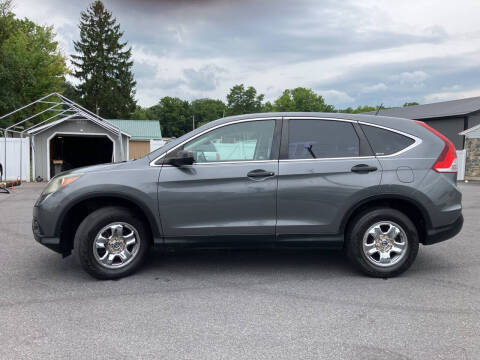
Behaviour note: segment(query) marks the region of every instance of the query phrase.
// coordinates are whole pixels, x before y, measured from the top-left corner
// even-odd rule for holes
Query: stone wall
[[[469,180],[480,180],[480,138],[466,138],[465,148],[466,150],[466,159],[465,178]]]

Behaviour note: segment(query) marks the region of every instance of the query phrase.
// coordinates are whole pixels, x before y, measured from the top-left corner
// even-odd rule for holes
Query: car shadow
[[[348,263],[342,251],[338,250],[289,250],[267,249],[258,250],[236,249],[226,250],[188,250],[166,251],[155,250],[151,252],[143,272],[148,273],[165,271],[172,272],[200,272],[204,274],[233,273],[273,273],[299,271],[306,272],[347,273],[351,274],[355,272]]]

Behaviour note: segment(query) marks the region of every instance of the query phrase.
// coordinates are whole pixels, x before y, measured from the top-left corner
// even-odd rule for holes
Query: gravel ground
[[[463,184],[465,225],[461,233],[452,240],[420,249],[419,256],[410,270],[401,277],[387,280],[366,278],[353,271],[339,251],[194,251],[162,254],[156,251],[145,267],[136,275],[116,281],[96,281],[81,270],[72,257],[64,259],[34,241],[31,232],[31,210],[44,184],[24,184],[9,195],[0,195],[0,359],[54,358],[181,359],[411,359],[480,359],[480,184]]]

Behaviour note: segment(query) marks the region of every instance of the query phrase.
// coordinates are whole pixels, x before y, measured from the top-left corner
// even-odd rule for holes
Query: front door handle
[[[268,177],[274,176],[275,174],[274,172],[270,172],[262,169],[255,169],[257,170],[253,170],[247,173],[247,177],[253,178]]]
[[[365,173],[366,173],[378,170],[376,169],[378,168],[374,166],[370,166],[366,164],[360,164],[353,166],[351,169],[352,172]]]

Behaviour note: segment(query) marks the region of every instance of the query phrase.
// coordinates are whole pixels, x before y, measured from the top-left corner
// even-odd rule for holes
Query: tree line
[[[56,41],[53,27],[39,25],[27,19],[18,19],[13,12],[13,0],[0,0],[0,116],[29,103],[49,93],[58,92],[105,118],[150,120],[159,120],[165,137],[177,137],[210,121],[226,116],[251,113],[295,111],[308,112],[338,112],[357,113],[377,110],[374,106],[360,106],[356,108],[337,109],[332,105],[326,103],[324,98],[311,89],[300,87],[285,90],[275,101],[265,101],[265,96],[257,91],[253,86],[238,84],[232,87],[226,97],[226,102],[218,99],[203,98],[189,101],[175,97],[166,96],[161,98],[158,103],[150,107],[142,107],[137,104],[135,97],[135,82],[132,69],[133,65],[132,51],[127,42],[122,40],[123,33],[117,20],[100,0],[93,1],[87,9],[80,14],[79,33],[81,38],[73,43],[76,53],[70,56],[73,69],[68,69],[66,58],[61,52]],[[28,117],[28,112],[13,118],[0,120],[0,128],[4,128],[18,121],[19,116]],[[28,111],[33,113],[45,108],[45,104],[39,104],[36,108]],[[65,79],[68,74],[75,78],[74,85]],[[44,117],[39,116],[35,121],[42,121]],[[409,103],[404,106],[417,104]]]

